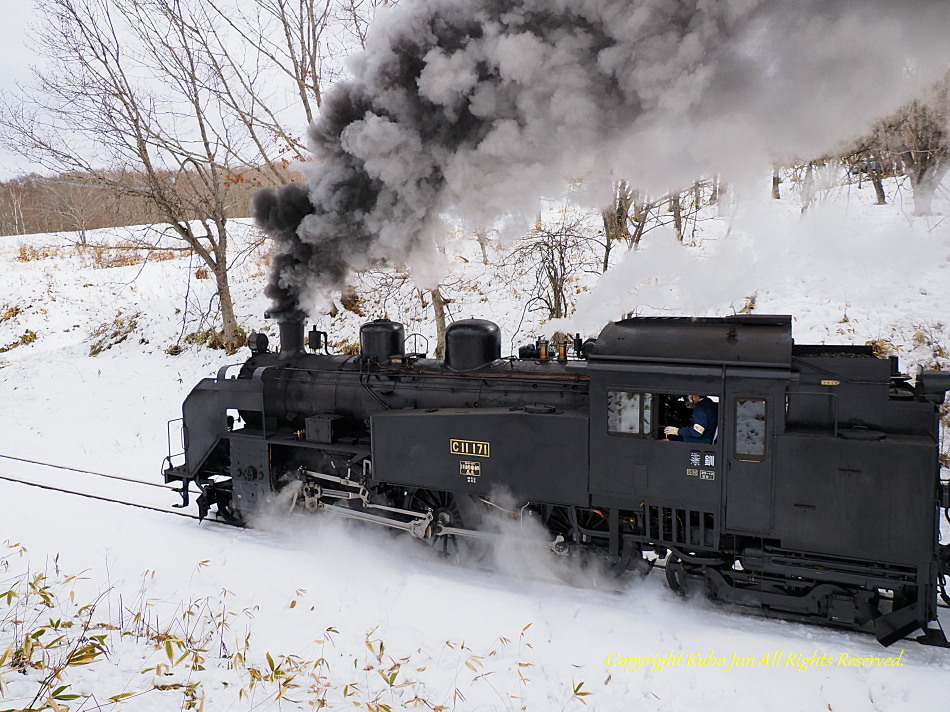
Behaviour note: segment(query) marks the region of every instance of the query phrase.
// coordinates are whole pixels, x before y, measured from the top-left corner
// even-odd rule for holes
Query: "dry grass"
[[[163,261],[186,258],[190,255],[190,250],[158,249],[128,243],[113,245],[76,245],[72,247],[60,247],[34,246],[21,243],[18,247],[15,259],[20,262],[31,262],[40,260],[66,257],[73,250],[78,250],[85,267],[96,269],[107,269],[139,265],[146,261]]]
[[[365,317],[366,313],[363,308],[364,306],[364,301],[353,286],[347,286],[341,295],[340,302],[344,309],[353,313],[361,317]]]
[[[873,339],[865,342],[865,346],[871,346],[875,356],[879,358],[884,358],[899,354],[899,348],[888,338],[881,338]]]
[[[0,353],[5,353],[14,349],[15,348],[33,343],[37,340],[37,334],[31,330],[26,330],[20,338],[0,348]]]
[[[149,256],[149,260],[163,261],[167,261],[190,256],[191,252],[190,250],[183,251],[179,250],[152,250]]]
[[[359,355],[361,351],[359,343],[344,338],[340,340],[331,342],[329,346],[332,353],[347,355]]]
[[[184,337],[183,342],[188,345],[194,345],[203,346],[213,349],[225,349],[223,332],[212,328],[190,333]],[[235,332],[237,340],[236,346],[239,348],[247,344],[247,333],[243,328],[238,327]],[[166,353],[170,355],[178,355],[185,349],[179,344],[175,344],[166,349]]]
[[[255,248],[254,256],[251,262],[251,271],[249,276],[253,279],[257,279],[263,277],[269,273],[272,262],[272,258],[269,249],[262,244]]]
[[[522,700],[531,682],[527,675],[535,666],[528,622],[519,633],[499,636],[478,652],[459,640],[447,640],[436,650],[407,650],[386,644],[377,626],[367,632],[344,629],[308,618],[316,638],[310,647],[314,655],[273,653],[252,642],[252,631],[238,632],[244,618],[253,618],[259,606],[242,608],[218,597],[192,598],[173,604],[149,600],[145,594],[150,573],[146,572],[139,595],[124,598],[108,576],[100,581],[93,569],[69,576],[59,568],[59,554],[43,569],[32,568],[20,560],[29,552],[19,544],[7,541],[0,544],[0,663],[0,705],[27,712],[106,709],[130,710],[158,708],[201,711],[210,694],[224,709],[283,709],[286,702],[296,709],[359,709],[368,712],[392,712],[397,709],[419,709],[440,712],[464,708],[467,697],[499,696],[504,700]],[[564,680],[557,690],[545,691],[549,707],[563,710],[573,703],[588,704],[584,681]],[[148,665],[130,675],[119,659],[130,655]],[[91,599],[80,582],[92,577],[102,593]],[[298,588],[287,608],[295,608],[308,591]],[[353,665],[330,665],[338,658]],[[336,647],[354,654],[334,655]],[[212,562],[198,561],[199,569]]]
[[[189,257],[189,251],[173,250],[160,250],[129,244],[120,244],[116,245],[106,245],[80,246],[88,266],[94,269],[107,269],[140,265],[146,261],[164,261]]]
[[[5,304],[0,312],[0,324],[15,318],[23,313],[23,309],[17,305],[12,305],[12,306]]]
[[[122,249],[110,250],[102,248],[92,248],[92,253],[94,256],[92,262],[92,267],[96,269],[107,269],[139,265],[144,261],[137,251]]]
[[[127,340],[130,335],[134,333],[138,326],[138,320],[142,314],[137,312],[126,316],[120,309],[112,321],[102,323],[91,332],[90,336],[93,341],[90,347],[90,356],[96,356]]]
[[[756,305],[756,299],[757,295],[754,293],[747,297],[745,302],[743,306],[739,309],[738,313],[743,314],[751,314],[755,311]]]
[[[64,253],[63,248],[57,247],[35,247],[31,245],[21,243],[18,247],[16,260],[20,262],[29,262],[52,258],[62,257]]]

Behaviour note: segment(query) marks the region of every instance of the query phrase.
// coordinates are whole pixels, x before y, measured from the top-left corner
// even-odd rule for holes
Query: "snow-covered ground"
[[[41,680],[83,646],[102,644],[62,671],[57,704],[75,709],[206,710],[295,709],[352,709],[562,710],[686,709],[869,710],[943,708],[950,679],[950,652],[906,642],[884,651],[870,637],[764,619],[673,596],[659,575],[594,588],[562,565],[513,550],[498,573],[452,565],[411,541],[325,519],[267,518],[254,530],[238,530],[0,482],[0,660],[0,710],[27,708]],[[888,206],[874,206],[872,188],[846,184],[829,189],[804,216],[793,193],[780,202],[736,199],[708,213],[688,247],[662,231],[649,232],[641,250],[620,256],[607,275],[583,277],[574,320],[551,325],[524,304],[529,285],[510,282],[504,268],[485,266],[474,242],[450,247],[452,315],[492,317],[515,345],[558,328],[590,334],[624,314],[729,314],[754,297],[756,313],[791,313],[797,342],[864,343],[870,340],[901,356],[903,368],[950,364],[950,278],[950,205],[942,199],[933,218],[911,218],[906,186],[890,181]],[[185,334],[200,331],[213,288],[188,257],[106,268],[101,254],[68,246],[71,234],[0,238],[0,349],[35,333],[35,340],[0,353],[0,454],[157,482],[167,448],[166,421],[180,416],[181,400],[198,380],[244,358],[187,344],[177,357],[165,352]],[[435,341],[425,294],[380,274],[355,280],[365,317],[346,311],[319,323],[337,344],[355,341],[359,322],[386,314]],[[262,288],[267,259],[252,251],[234,270],[238,319],[248,330],[264,329]],[[45,658],[45,668],[18,673],[13,656],[30,633],[46,628],[33,642],[33,661]],[[124,341],[92,357],[93,332],[134,324]],[[112,624],[53,643],[56,620]],[[120,484],[63,472],[58,480],[115,495]],[[900,667],[841,666],[842,657],[900,656]],[[0,475],[29,476],[35,466],[0,458]],[[169,491],[151,487],[139,499],[161,507],[177,500]],[[130,235],[120,229],[90,235],[90,242],[122,243]],[[622,659],[666,657],[666,665],[618,665]],[[786,665],[790,655],[831,664]],[[254,238],[254,231],[239,226],[238,244]],[[4,593],[27,573],[31,584]],[[758,664],[730,667],[734,655]],[[93,614],[79,609],[97,600]]]

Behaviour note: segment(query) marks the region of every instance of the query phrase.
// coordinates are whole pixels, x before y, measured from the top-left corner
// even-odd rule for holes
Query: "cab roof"
[[[791,315],[736,315],[727,317],[637,317],[610,323],[602,330],[589,357],[591,361],[656,361],[668,363],[691,363],[741,364],[747,366],[790,367],[792,356]]]

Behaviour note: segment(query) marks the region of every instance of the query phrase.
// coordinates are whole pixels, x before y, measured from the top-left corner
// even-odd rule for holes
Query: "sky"
[[[34,56],[25,43],[25,32],[33,12],[33,0],[0,0],[3,20],[0,24],[0,88],[4,92],[14,89],[17,81],[23,81],[29,78],[29,68]],[[0,148],[0,180],[6,180],[30,168],[20,158]]]

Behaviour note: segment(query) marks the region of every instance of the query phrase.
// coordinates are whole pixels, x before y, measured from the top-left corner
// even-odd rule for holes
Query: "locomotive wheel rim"
[[[435,534],[439,526],[445,526],[459,528],[464,528],[464,524],[459,507],[453,494],[449,492],[419,488],[406,495],[403,508],[424,513],[431,510],[433,517],[432,536],[421,540],[427,545],[442,556],[459,558],[459,543],[455,535],[439,536]]]
[[[655,562],[643,558],[640,546],[621,537],[617,561],[613,562],[606,561],[609,531],[608,520],[604,514],[594,509],[579,509],[575,512],[576,528],[565,508],[559,507],[553,511],[545,524],[553,535],[561,534],[567,542],[575,542],[575,534],[592,536],[593,541],[586,543],[579,543],[584,554],[596,557],[598,562],[609,575],[618,578],[630,570],[641,577],[649,574]],[[633,547],[628,553],[627,547]]]

